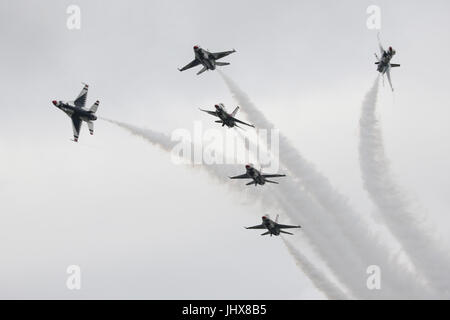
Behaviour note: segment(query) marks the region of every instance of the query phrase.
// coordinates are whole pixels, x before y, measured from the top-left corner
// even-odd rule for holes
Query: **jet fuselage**
[[[74,114],[84,121],[93,121],[97,120],[97,116],[93,113],[88,110],[79,107],[73,106],[67,103],[60,101],[59,102],[53,101],[53,103],[56,107],[64,112],[71,118]]]
[[[377,66],[377,71],[383,74],[386,72],[389,67],[391,59],[392,59],[395,54],[395,50],[392,49],[390,46],[388,50],[383,52],[382,57],[381,57]]]
[[[267,228],[271,235],[275,235],[276,236],[280,235],[280,230],[274,222],[270,219],[264,216],[262,218],[262,222],[265,227]]]
[[[229,114],[222,108],[217,105],[216,106],[216,113],[223,123],[223,125],[225,125],[231,128],[235,126],[235,122]]]
[[[254,180],[255,184],[264,185],[265,183],[265,179],[258,170],[253,167],[249,165],[246,165],[246,170],[248,175]]]
[[[207,69],[210,70],[214,70],[216,69],[216,65],[214,57],[208,52],[205,50],[195,45],[194,50],[195,55],[196,59]]]

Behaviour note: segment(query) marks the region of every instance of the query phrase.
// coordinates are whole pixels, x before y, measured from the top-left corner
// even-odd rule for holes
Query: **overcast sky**
[[[222,60],[232,63],[221,69],[245,90],[254,103],[331,182],[357,211],[370,215],[375,209],[363,189],[358,160],[358,133],[361,102],[376,76],[373,53],[378,51],[377,32],[366,27],[368,5],[381,7],[381,41],[396,48],[395,62],[402,65],[391,72],[395,93],[386,85],[380,89],[378,109],[391,168],[399,184],[434,224],[446,244],[450,244],[449,221],[450,118],[448,76],[450,72],[449,1],[130,1],[2,1],[0,5],[0,84],[3,89],[0,99],[0,253],[0,298],[47,298],[254,299],[324,298],[297,266],[279,237],[259,237],[259,230],[246,230],[242,227],[258,224],[263,214],[277,215],[277,208],[251,201],[251,192],[259,192],[259,187],[240,193],[228,187],[233,182],[212,180],[199,168],[172,164],[169,154],[103,120],[96,121],[94,137],[83,123],[79,143],[73,143],[70,119],[51,104],[52,100],[73,100],[82,88],[81,82],[89,83],[88,106],[100,99],[98,115],[167,133],[179,128],[192,129],[195,121],[201,121],[204,128],[217,128],[211,117],[198,111],[222,101],[231,111],[236,104],[217,72],[209,71],[196,77],[197,68],[180,73],[177,69],[193,60],[193,44],[218,52],[234,48],[238,51]],[[65,286],[68,265],[80,265],[82,272],[82,290],[70,291]],[[73,3],[81,8],[81,30],[68,30],[66,8]],[[301,248],[301,234],[294,237]],[[270,191],[275,185],[262,186]]]

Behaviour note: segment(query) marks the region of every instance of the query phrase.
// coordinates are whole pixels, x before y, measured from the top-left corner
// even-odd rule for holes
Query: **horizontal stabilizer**
[[[247,131],[245,129],[236,124],[234,126],[244,131]]]
[[[401,65],[399,64],[390,64],[391,67],[398,67]]]
[[[280,230],[280,233],[288,234],[292,235],[294,234],[286,231]]]
[[[96,113],[99,105],[99,101],[97,100],[91,107],[89,110],[91,113]]]
[[[90,134],[93,135],[94,131],[94,123],[90,121],[87,122],[87,123],[89,130]]]
[[[250,182],[245,185],[250,185],[255,184],[255,185],[257,184],[253,181]]]
[[[270,234],[270,231],[268,231],[266,232],[261,234],[261,236],[262,236]]]
[[[265,182],[276,184],[280,184],[277,182],[265,179]]]
[[[205,68],[204,66],[198,73],[197,71],[197,75],[199,75],[207,70],[206,66]]]
[[[217,67],[218,66],[223,66],[228,65],[231,63],[225,62],[216,62]]]

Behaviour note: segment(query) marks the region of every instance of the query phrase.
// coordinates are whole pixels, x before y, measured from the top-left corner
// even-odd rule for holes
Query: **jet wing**
[[[200,61],[196,59],[195,59],[188,64],[182,68],[177,70],[182,71],[183,71],[191,68],[196,66],[200,64]]]
[[[216,58],[216,60],[222,58],[231,54],[237,51],[234,50],[234,49],[230,51],[219,52],[213,53],[211,53],[215,60]]]
[[[82,122],[81,118],[79,116],[73,115],[72,114],[71,120],[72,118],[72,123],[74,139],[76,142],[78,139],[80,130]]]
[[[261,225],[258,225],[250,227],[246,227],[246,229],[266,229],[265,225],[263,224],[259,224]]]
[[[235,122],[249,126],[254,128],[255,126],[251,124],[246,123],[235,118],[230,116]]]
[[[381,56],[383,56],[383,54],[385,51],[382,45],[381,46],[381,42],[380,38],[379,33],[377,35],[379,47]]]
[[[281,174],[263,174],[262,176],[266,178],[267,176],[267,178],[276,177],[284,177],[287,175]]]
[[[209,114],[217,117],[218,116],[216,112],[214,111],[205,110],[200,108],[198,109]]]
[[[385,72],[389,83],[392,91],[394,91],[391,80],[390,73],[390,69],[392,68],[388,67],[386,70],[386,72]]]
[[[78,107],[83,108],[85,105],[87,97],[88,90],[88,86],[86,83],[78,96],[74,101],[74,105]]]
[[[301,226],[287,225],[281,224],[277,224],[277,227],[281,229],[296,228],[301,228]]]
[[[232,177],[228,177],[231,179],[245,179],[252,178],[246,173],[244,174]]]

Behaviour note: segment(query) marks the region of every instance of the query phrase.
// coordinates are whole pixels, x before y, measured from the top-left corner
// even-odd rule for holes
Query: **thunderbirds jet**
[[[217,117],[221,119],[214,122],[218,123],[222,123],[222,126],[226,126],[230,128],[234,127],[235,126],[242,129],[241,127],[236,124],[237,123],[243,124],[254,128],[254,125],[249,124],[239,120],[235,118],[235,116],[239,109],[238,105],[231,114],[229,113],[225,110],[225,106],[221,103],[215,105],[216,110],[214,111],[205,110],[201,109],[200,110],[209,114]]]
[[[195,59],[181,69],[177,69],[180,71],[183,71],[191,68],[201,64],[204,67],[196,74],[198,75],[202,73],[207,70],[215,70],[217,66],[223,66],[228,65],[231,63],[215,61],[236,52],[234,49],[230,51],[212,53],[206,50],[205,50],[198,46],[194,46],[193,48],[195,56]]]
[[[230,179],[252,179],[254,180],[250,182],[245,185],[249,185],[254,184],[255,186],[260,185],[264,185],[266,182],[271,183],[278,184],[278,182],[272,181],[265,178],[279,177],[283,177],[287,175],[281,174],[263,174],[259,171],[252,166],[254,165],[248,164],[244,167],[246,168],[246,173],[238,176],[230,177]]]
[[[96,112],[99,105],[99,101],[98,100],[92,105],[90,109],[85,109],[84,107],[86,102],[88,90],[88,85],[84,83],[84,87],[78,96],[74,101],[51,101],[55,106],[64,112],[71,118],[72,122],[74,141],[77,143],[82,122],[83,121],[87,122],[88,127],[91,135],[93,135],[94,127],[93,121],[97,120]]]
[[[386,51],[381,44],[381,42],[379,42],[379,46],[381,55],[381,58],[379,58],[376,53],[375,56],[378,61],[374,63],[377,65],[377,71],[381,73],[382,75],[386,74],[389,83],[392,91],[394,91],[393,87],[391,82],[390,71],[392,67],[398,67],[401,65],[399,64],[391,64],[390,62],[393,57],[396,53],[396,51],[391,47]]]
[[[261,234],[262,236],[270,234],[270,236],[274,235],[277,236],[281,233],[293,235],[292,233],[281,230],[281,229],[294,228],[301,228],[301,226],[288,225],[278,224],[278,214],[275,220],[276,221],[271,220],[268,216],[263,216],[262,219],[262,224],[250,227],[246,227],[246,229],[267,229],[268,231]]]

